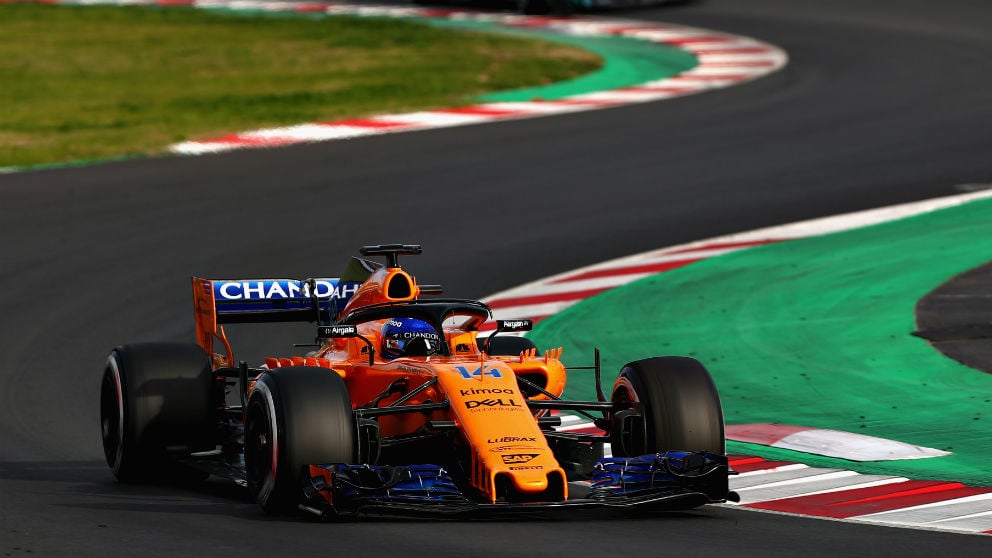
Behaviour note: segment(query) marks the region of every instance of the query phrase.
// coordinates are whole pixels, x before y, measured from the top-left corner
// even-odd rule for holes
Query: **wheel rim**
[[[614,453],[624,453],[628,456],[636,456],[646,453],[647,439],[647,426],[645,418],[641,415],[638,425],[629,433],[630,439],[624,438],[625,442],[621,441],[621,435],[616,430],[611,441],[615,447]],[[614,409],[621,411],[640,408],[640,397],[628,377],[621,373],[614,388],[611,399],[614,404]],[[615,429],[620,425],[614,424]],[[620,452],[621,448],[625,451]]]
[[[247,414],[245,428],[245,460],[247,481],[256,498],[259,503],[267,502],[274,488],[277,476],[279,444],[274,407],[270,390],[264,382],[257,382],[255,386]]]
[[[123,393],[119,368],[116,360],[113,355],[108,360],[101,387],[101,432],[106,461],[115,474],[119,473],[123,448],[124,418],[124,408]]]

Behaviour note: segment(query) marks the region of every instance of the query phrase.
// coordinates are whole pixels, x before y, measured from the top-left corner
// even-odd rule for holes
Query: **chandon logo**
[[[293,280],[251,280],[241,281],[215,281],[213,286],[216,300],[261,300],[310,298],[310,286],[306,282]],[[350,297],[358,288],[359,284],[339,284],[339,279],[318,279],[313,282],[315,288],[314,293],[318,298],[342,299]]]

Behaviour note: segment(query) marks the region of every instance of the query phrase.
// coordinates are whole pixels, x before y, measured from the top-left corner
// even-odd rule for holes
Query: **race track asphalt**
[[[203,490],[117,485],[103,463],[98,432],[97,383],[106,354],[116,344],[149,339],[190,339],[192,334],[188,277],[308,276],[332,273],[363,243],[419,242],[426,250],[410,267],[424,282],[444,284],[450,296],[480,297],[532,279],[623,255],[737,231],[953,193],[956,185],[992,183],[992,106],[987,102],[992,76],[982,71],[992,54],[992,9],[980,0],[794,2],[786,0],[710,0],[619,15],[695,25],[753,36],[784,48],[792,60],[786,70],[747,85],[672,101],[549,118],[195,158],[171,157],[78,168],[0,175],[0,355],[0,551],[13,556],[174,555],[315,555],[504,556],[508,553],[593,555],[617,552],[773,556],[910,556],[988,551],[988,538],[840,523],[716,508],[665,517],[601,522],[499,522],[464,525],[415,522],[327,525],[265,517],[232,486],[212,482]],[[309,338],[309,330],[258,329],[239,336],[245,358],[286,351],[289,343]]]

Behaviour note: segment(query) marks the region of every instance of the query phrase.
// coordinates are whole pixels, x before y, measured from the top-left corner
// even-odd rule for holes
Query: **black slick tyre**
[[[356,428],[349,395],[342,379],[332,370],[314,367],[286,367],[267,371],[259,377],[249,397],[245,421],[245,453],[246,479],[251,497],[269,514],[283,514],[295,510],[303,500],[302,482],[306,465],[356,462]]]
[[[214,440],[213,417],[214,410],[212,369],[205,353],[197,344],[154,342],[125,345],[114,349],[109,357],[102,377],[100,410],[102,440],[106,460],[116,478],[123,482],[139,482],[153,480],[189,480],[199,475],[169,458],[171,452],[190,452],[213,448]]]
[[[719,396],[712,378],[703,365],[694,359],[685,357],[655,357],[629,363],[622,368],[614,386],[611,399],[619,410],[614,414],[611,436],[612,451],[615,456],[635,456],[667,451],[706,451],[721,455],[725,453],[724,420]]]

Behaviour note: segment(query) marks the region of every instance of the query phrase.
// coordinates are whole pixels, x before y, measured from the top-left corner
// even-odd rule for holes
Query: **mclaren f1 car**
[[[399,263],[399,258],[422,252],[417,245],[365,246],[338,278],[243,280],[192,279],[196,343],[148,342],[119,346],[110,353],[101,382],[101,427],[106,461],[119,481],[136,482],[175,478],[201,480],[212,474],[238,481],[267,513],[310,512],[320,517],[411,514],[450,517],[549,510],[616,509],[682,510],[737,498],[729,489],[722,408],[711,375],[698,361],[683,357],[654,357],[634,361],[621,368],[608,398],[602,389],[598,350],[583,372],[565,368],[559,347],[541,351],[519,333],[531,329],[531,320],[493,320],[491,308],[480,301],[442,298],[440,287],[420,284]],[[298,321],[314,323],[315,339],[303,355],[266,358],[255,367],[237,360],[223,324]],[[595,383],[596,400],[583,401],[562,399],[568,371]],[[562,427],[563,419],[585,416],[587,428]]]

